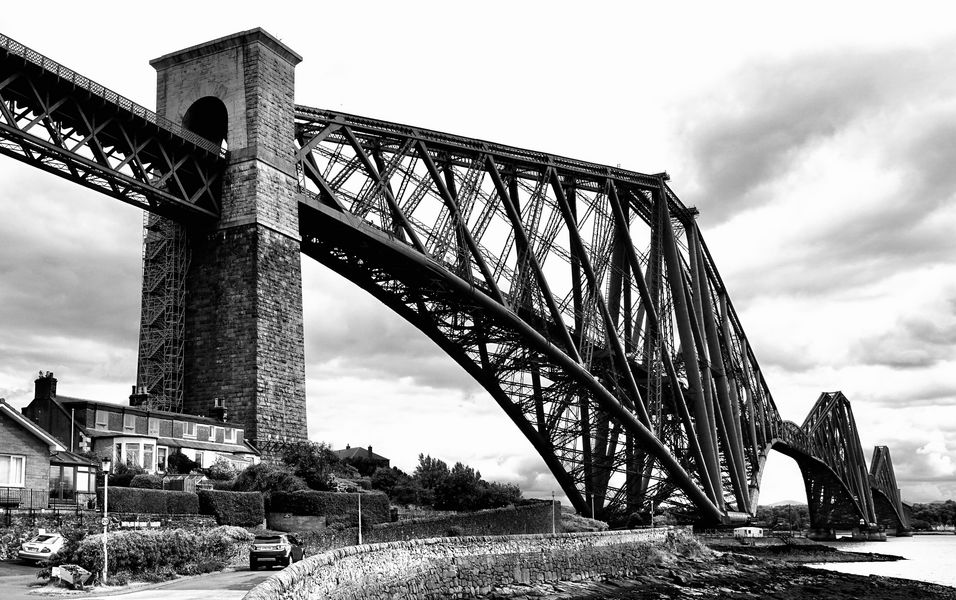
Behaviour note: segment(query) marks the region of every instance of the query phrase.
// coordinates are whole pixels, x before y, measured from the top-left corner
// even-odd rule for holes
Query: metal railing
[[[79,512],[96,508],[96,492],[83,492],[67,489],[45,489],[0,487],[0,511],[9,512],[13,510],[51,510],[55,512]]]
[[[75,86],[85,90],[109,102],[192,143],[197,146],[218,156],[224,156],[225,152],[221,147],[176,123],[158,115],[154,112],[103,86],[47,57],[0,33],[0,46],[9,54],[20,57],[57,76]]]

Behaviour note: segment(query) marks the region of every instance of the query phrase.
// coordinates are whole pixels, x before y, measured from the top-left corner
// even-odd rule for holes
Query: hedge
[[[199,514],[199,502],[196,493],[177,491],[130,488],[114,488],[110,487],[108,497],[108,506],[109,512],[121,513],[160,514]],[[98,505],[102,506],[103,500],[103,488],[97,488]]]
[[[145,474],[136,474],[130,481],[128,487],[132,488],[147,489],[163,489],[163,479],[157,475]]]
[[[239,492],[208,490],[200,490],[198,494],[199,510],[201,514],[214,516],[219,525],[247,526],[254,526],[261,525],[265,517],[264,513],[263,496],[260,492]]]
[[[110,572],[135,574],[138,579],[151,574],[169,576],[173,574],[196,574],[219,570],[225,567],[254,536],[240,527],[218,527],[204,532],[192,532],[182,529],[152,530],[135,530],[111,532],[107,538]],[[94,573],[101,570],[103,562],[102,534],[86,536],[69,556],[63,556],[58,562],[68,561],[77,564]]]
[[[273,492],[270,505],[270,512],[310,516],[326,516],[329,524],[341,521],[349,521],[358,511],[358,494],[353,494],[307,490],[290,492]],[[367,523],[389,522],[390,518],[388,497],[380,492],[370,494],[362,494],[362,509],[363,521]]]

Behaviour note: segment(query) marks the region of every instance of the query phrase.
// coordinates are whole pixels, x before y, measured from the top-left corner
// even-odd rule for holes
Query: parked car
[[[287,566],[302,559],[304,555],[303,548],[296,538],[287,534],[257,534],[254,539],[250,548],[249,558],[250,570],[257,570],[260,565],[276,565]]]
[[[62,547],[65,541],[63,537],[56,533],[41,533],[22,543],[17,555],[21,560],[36,561],[40,561],[47,560],[54,556]]]

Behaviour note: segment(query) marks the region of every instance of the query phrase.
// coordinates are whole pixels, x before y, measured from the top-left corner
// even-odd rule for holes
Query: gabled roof
[[[51,464],[65,464],[89,466],[94,466],[98,463],[96,460],[68,451],[56,451],[51,456]]]
[[[373,452],[370,454],[367,448],[357,447],[350,447],[348,448],[334,451],[332,452],[341,459],[348,459],[359,458],[377,461],[386,461],[390,459]]]
[[[29,432],[50,446],[50,451],[65,451],[66,449],[60,442],[8,404],[4,399],[0,398],[0,413],[6,415],[19,424]]]

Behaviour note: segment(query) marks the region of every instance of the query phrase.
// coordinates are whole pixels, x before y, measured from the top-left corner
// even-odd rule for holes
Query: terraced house
[[[92,452],[99,456],[111,456],[114,463],[126,463],[140,466],[150,473],[164,473],[167,469],[167,459],[173,453],[180,452],[203,467],[209,467],[221,458],[240,468],[259,462],[259,452],[245,440],[242,425],[225,421],[224,407],[213,417],[154,410],[141,406],[123,405],[56,395],[57,381],[49,371],[36,379],[35,399],[22,411],[26,417],[57,439],[68,449],[75,452]]]

